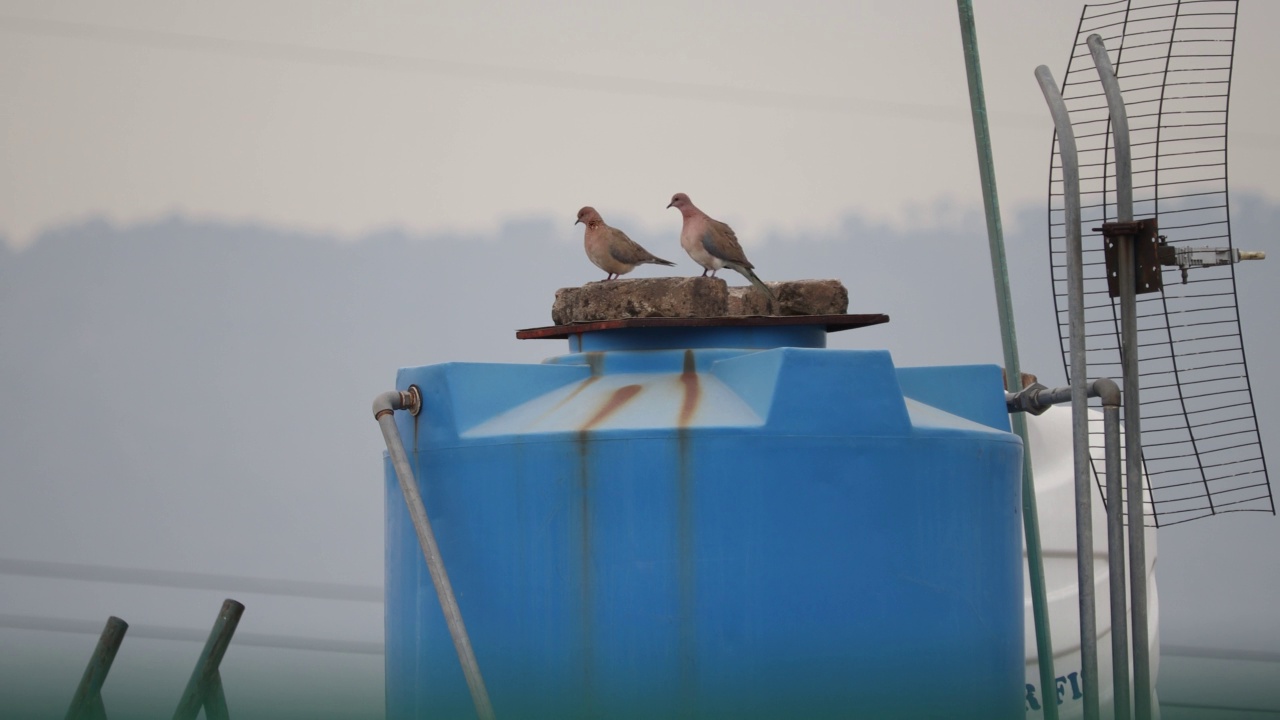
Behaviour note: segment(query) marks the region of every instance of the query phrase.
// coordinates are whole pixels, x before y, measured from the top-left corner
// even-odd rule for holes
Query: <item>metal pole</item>
[[[93,717],[101,707],[101,699],[100,692],[129,625],[118,617],[110,616],[106,624],[74,695],[66,715],[66,720],[78,720],[85,717]]]
[[[1127,114],[1120,87],[1101,35],[1093,34],[1088,37],[1086,42],[1091,52],[1108,104],[1114,143],[1117,189],[1117,219],[1122,222],[1133,221],[1132,171],[1129,128]]]
[[[1141,450],[1137,429],[1140,423],[1136,335],[1136,295],[1133,239],[1129,236],[1117,240],[1117,270],[1121,296],[1122,350],[1122,379],[1124,386],[1127,474],[1129,486],[1138,488],[1138,517],[1141,518]],[[1111,447],[1107,450],[1108,526],[1108,546],[1110,573],[1114,696],[1118,720],[1129,718],[1128,615],[1125,608],[1123,506],[1120,489],[1118,446],[1115,450],[1117,476],[1113,486]],[[1108,104],[1115,157],[1117,192],[1117,220],[1124,223],[1133,221],[1132,169],[1127,112],[1120,86],[1102,38],[1094,33],[1087,41]],[[1141,591],[1135,579],[1133,587],[1135,690],[1144,683],[1138,676],[1147,669],[1145,614],[1145,565],[1142,544],[1142,522],[1137,522],[1138,542],[1130,541],[1130,552],[1135,558],[1130,570],[1143,580]],[[1149,718],[1149,702],[1137,699],[1138,718]],[[1136,628],[1139,609],[1138,594],[1142,596],[1143,629]],[[1141,635],[1143,671],[1139,670],[1138,639]]]
[[[1137,720],[1149,720],[1152,716],[1145,551],[1141,431],[1140,390],[1136,312],[1136,264],[1133,236],[1119,236],[1117,240],[1117,269],[1121,309],[1121,358],[1123,379],[1125,450],[1129,529],[1129,564],[1132,629],[1134,709]],[[1092,35],[1087,39],[1108,103],[1115,146],[1117,189],[1117,221],[1128,222],[1133,221],[1132,182],[1129,130],[1126,110],[1119,85],[1100,35]]]
[[[220,686],[219,666],[231,641],[245,608],[243,604],[231,599],[226,599],[222,607],[173,716],[174,720],[195,720],[201,708],[205,707],[207,716],[214,720],[215,716],[206,703],[211,689]],[[225,700],[221,706],[225,711]]]
[[[392,391],[378,396],[373,403],[373,412],[380,427],[414,526],[453,641],[480,720],[494,720],[494,712],[449,579],[414,475],[394,420],[394,409],[409,409],[416,414],[421,402],[415,387],[409,392]]]
[[[229,713],[221,680],[219,674],[215,674],[211,680],[210,685],[206,691],[204,700],[205,720],[229,720]]]
[[[1121,445],[1120,438],[1120,391],[1114,382],[1108,380],[1108,392],[1103,397],[1105,449],[1109,579],[1112,646],[1114,716],[1118,720],[1127,720],[1131,717],[1128,663],[1128,637],[1125,571]]]
[[[1015,324],[998,199],[973,10],[971,0],[957,0],[984,204],[997,308],[1008,389],[1016,391],[1022,388],[1022,382]],[[1023,442],[1022,497],[1022,515],[1030,585],[1040,682],[1043,717],[1047,720],[1057,720],[1056,686],[1035,489],[1025,415],[1018,413],[1011,416],[1011,426]]]
[[[1088,418],[1083,297],[1083,282],[1080,207],[1080,183],[1077,147],[1068,111],[1048,66],[1037,67],[1035,73],[1057,129],[1064,184],[1064,215],[1068,277],[1069,325],[1075,480],[1077,554],[1084,717],[1088,720],[1097,720],[1099,716],[1096,619],[1093,556],[1090,463],[1088,444]]]
[[[1147,616],[1147,604],[1141,440],[1140,435],[1140,421],[1134,242],[1132,236],[1118,236],[1117,241],[1117,268],[1121,306],[1121,359],[1124,378],[1124,418],[1128,517],[1129,563],[1133,660],[1133,680],[1135,717],[1139,720],[1150,720],[1152,711]]]

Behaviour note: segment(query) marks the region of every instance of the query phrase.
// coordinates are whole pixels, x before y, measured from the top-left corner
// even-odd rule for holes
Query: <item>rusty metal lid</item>
[[[517,339],[563,339],[589,332],[639,328],[689,328],[736,327],[823,326],[827,333],[887,323],[890,316],[883,314],[834,314],[830,315],[763,316],[736,316],[681,318],[656,317],[640,318],[627,318],[541,327],[517,330],[516,335]]]

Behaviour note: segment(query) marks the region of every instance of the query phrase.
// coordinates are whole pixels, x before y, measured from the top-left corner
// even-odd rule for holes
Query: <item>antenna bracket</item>
[[[1095,232],[1101,231],[1104,238],[1104,251],[1109,294],[1113,298],[1119,297],[1118,254],[1121,242],[1132,242],[1134,246],[1134,269],[1136,294],[1159,292],[1163,287],[1159,247],[1164,243],[1158,241],[1158,223],[1154,217],[1133,221],[1104,223],[1101,228],[1094,228]]]

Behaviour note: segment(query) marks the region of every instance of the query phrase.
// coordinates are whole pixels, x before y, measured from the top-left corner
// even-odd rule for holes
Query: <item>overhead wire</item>
[[[0,574],[93,582],[232,592],[242,592],[316,599],[382,603],[383,599],[383,588],[376,586],[326,582],[274,579],[236,575],[133,568],[103,565],[44,561],[0,557]]]
[[[256,59],[434,74],[498,83],[699,101],[707,101],[757,107],[871,115],[938,122],[967,123],[969,119],[960,106],[954,106],[825,95],[633,77],[603,75],[553,69],[490,64],[344,48],[218,36],[8,15],[0,15],[0,30],[13,33],[103,42],[176,51],[216,53]],[[1006,113],[1006,120],[1041,127],[1040,117],[1034,115]]]
[[[384,654],[384,644],[379,642],[328,639],[241,631],[235,634],[234,643],[238,646],[246,646],[293,650],[370,655],[380,656]],[[0,629],[46,632],[58,632],[99,635],[104,625],[99,621],[0,613]],[[197,642],[205,642],[208,636],[208,630],[161,626],[130,624],[127,633],[129,639],[140,639]]]

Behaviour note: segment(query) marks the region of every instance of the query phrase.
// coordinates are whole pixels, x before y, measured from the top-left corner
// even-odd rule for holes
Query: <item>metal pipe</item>
[[[1132,601],[1133,683],[1135,716],[1140,720],[1148,720],[1152,717],[1147,614],[1147,599],[1143,507],[1140,393],[1136,312],[1135,248],[1132,235],[1117,237],[1117,269],[1121,307],[1121,358],[1124,388],[1124,426],[1129,525],[1129,567]],[[1117,221],[1124,222],[1133,221],[1132,192],[1132,174],[1127,113],[1119,86],[1101,38],[1095,34],[1087,39],[1108,102],[1116,157],[1117,199]]]
[[[221,680],[220,673],[214,675],[205,694],[204,703],[205,716],[206,720],[229,720],[229,713]]]
[[[1121,403],[1121,392],[1119,386],[1112,380],[1104,377],[1095,380],[1089,384],[1088,391],[1089,397],[1095,397],[1100,399],[1104,409],[1109,406],[1119,407]]]
[[[1125,106],[1119,85],[1102,38],[1097,33],[1088,37],[1086,41],[1092,55],[1109,108],[1112,136],[1114,142],[1117,189],[1117,219],[1121,222],[1131,222],[1133,217],[1132,171],[1129,128]]]
[[[225,709],[225,700],[221,695],[219,667],[245,608],[243,604],[228,598],[224,602],[217,618],[173,716],[174,720],[195,720],[201,708],[205,708],[207,716],[212,720],[217,708]],[[208,699],[216,686],[218,699],[211,703]]]
[[[1038,383],[1034,383],[1016,393],[1006,392],[1006,406],[1009,413],[1030,413],[1034,415],[1041,414],[1054,405],[1069,401],[1071,397],[1071,386],[1049,389]]]
[[[1077,147],[1068,111],[1048,67],[1041,65],[1034,71],[1056,126],[1063,173],[1068,285],[1070,354],[1075,478],[1077,565],[1080,611],[1080,626],[1084,717],[1088,720],[1099,719],[1096,618],[1094,587],[1090,465],[1088,450],[1087,379],[1086,374],[1080,205],[1080,183]]]
[[[1006,405],[1009,413],[1030,413],[1038,416],[1050,407],[1072,400],[1073,387],[1068,386],[1050,389],[1036,383],[1016,393],[1006,392]],[[1110,378],[1100,378],[1088,384],[1086,388],[1086,397],[1102,399],[1104,405],[1113,400],[1117,407],[1121,401],[1120,389]]]
[[[1114,716],[1118,720],[1127,720],[1131,717],[1128,654],[1127,598],[1125,575],[1125,552],[1120,429],[1121,392],[1114,382],[1108,379],[1096,381],[1095,385],[1104,381],[1108,386],[1103,402],[1105,450],[1108,548],[1108,570],[1109,574]]]
[[[1043,390],[1036,394],[1035,398],[1035,402],[1047,405],[1054,405],[1071,401],[1073,390],[1073,386],[1068,386],[1047,390]]]
[[[1088,385],[1088,397],[1098,397],[1102,402],[1104,418],[1109,578],[1112,646],[1114,719],[1127,720],[1131,717],[1128,652],[1128,629],[1127,625],[1122,484],[1119,411],[1123,396],[1115,382],[1107,378],[1099,378]],[[1052,406],[1071,399],[1072,387],[1049,389],[1036,383],[1018,393],[1006,393],[1006,405],[1015,417],[1023,413],[1040,414]]]
[[[479,720],[494,720],[494,712],[449,579],[414,475],[394,420],[394,410],[407,410],[416,416],[421,406],[421,398],[415,386],[406,392],[392,391],[377,396],[373,403],[373,413],[380,427],[426,561],[446,622],[463,670]]]
[[[76,720],[100,714],[106,716],[101,710],[102,703],[100,692],[129,625],[118,617],[112,616],[108,619],[67,711],[65,720]]]
[[[1138,720],[1149,720],[1152,716],[1145,551],[1140,399],[1139,388],[1135,261],[1134,240],[1132,236],[1118,236],[1117,241],[1117,269],[1121,307],[1121,361],[1124,378],[1124,419],[1128,522],[1131,634],[1133,654],[1133,693],[1135,716]]]
[[[1117,267],[1121,304],[1121,357],[1124,388],[1124,412],[1126,475],[1129,487],[1129,542],[1132,606],[1134,677],[1134,704],[1136,717],[1145,720],[1151,718],[1151,701],[1146,600],[1145,545],[1142,496],[1142,464],[1136,309],[1136,262],[1133,236],[1117,238]],[[1087,39],[1108,104],[1112,134],[1115,146],[1117,193],[1117,220],[1121,222],[1133,221],[1132,173],[1129,130],[1126,108],[1118,81],[1101,37],[1095,34]],[[1125,712],[1128,712],[1128,651],[1123,654]],[[1114,519],[1108,506],[1109,523],[1121,524],[1122,520],[1118,510]],[[1112,627],[1124,622],[1124,615],[1118,621],[1113,601]],[[1122,530],[1109,528],[1109,535],[1122,534]],[[1119,493],[1112,497],[1109,489],[1109,503],[1118,501]],[[1121,695],[1117,688],[1117,712],[1119,712]],[[1122,677],[1117,668],[1116,681]]]
[[[971,0],[957,0],[982,189],[1004,362],[1009,389],[1022,389],[1022,381],[1013,308],[998,199],[973,10]],[[1056,687],[1051,637],[1034,479],[1030,457],[1030,446],[1025,417],[1019,414],[1011,418],[1012,429],[1021,438],[1023,445],[1022,494],[1022,515],[1030,585],[1044,720],[1058,720],[1057,702],[1050,702],[1049,689]]]

